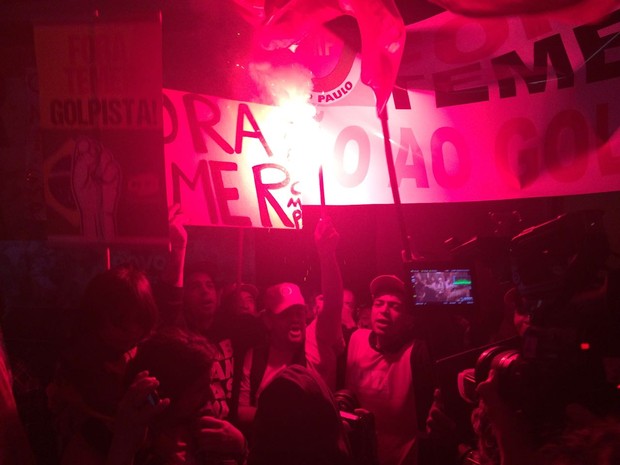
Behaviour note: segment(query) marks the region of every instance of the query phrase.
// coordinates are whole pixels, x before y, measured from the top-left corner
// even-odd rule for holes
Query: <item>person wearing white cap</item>
[[[278,373],[288,366],[295,364],[304,365],[318,373],[330,388],[334,390],[336,379],[336,358],[345,349],[341,329],[341,313],[343,293],[342,280],[335,252],[339,237],[330,220],[322,218],[317,225],[314,236],[321,266],[321,285],[324,298],[323,308],[306,328],[306,302],[299,288],[296,284],[286,282],[277,284],[266,289],[264,319],[269,335],[267,346],[252,348],[246,355],[241,381],[239,401],[239,421],[248,427],[253,419],[258,398],[263,390]]]
[[[353,333],[349,342],[345,386],[356,396],[360,406],[374,414],[377,437],[377,453],[379,465],[417,465],[420,431],[424,431],[427,414],[433,401],[433,390],[430,358],[424,341],[416,339],[414,335],[415,317],[408,302],[405,284],[395,275],[382,275],[373,279],[369,287],[373,299],[371,311],[371,329],[359,329]]]

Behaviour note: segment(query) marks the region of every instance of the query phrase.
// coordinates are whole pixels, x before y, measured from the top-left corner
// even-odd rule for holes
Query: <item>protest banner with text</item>
[[[62,240],[112,243],[117,242],[160,242],[167,239],[167,225],[162,132],[162,101],[161,25],[158,14],[153,17],[129,21],[103,21],[96,17],[89,22],[38,24],[35,28],[35,43],[39,81],[44,183],[47,212],[47,237]]]

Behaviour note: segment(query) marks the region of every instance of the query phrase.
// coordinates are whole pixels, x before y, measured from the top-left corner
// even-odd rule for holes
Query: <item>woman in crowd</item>
[[[211,388],[211,369],[216,355],[211,344],[203,337],[194,333],[171,329],[154,335],[139,345],[136,356],[130,363],[126,378],[134,380],[120,404],[116,418],[112,444],[106,465],[171,465],[175,464],[220,465],[244,464],[247,451],[245,440],[241,432],[230,423],[215,416],[211,406],[214,398]]]
[[[130,266],[119,266],[95,276],[88,284],[77,312],[72,322],[69,339],[59,361],[54,379],[47,389],[48,398],[59,439],[61,464],[77,464],[100,463],[106,458],[111,442],[114,419],[118,405],[125,392],[125,379],[127,364],[135,354],[137,344],[148,336],[156,326],[158,314],[149,281],[144,273]]]

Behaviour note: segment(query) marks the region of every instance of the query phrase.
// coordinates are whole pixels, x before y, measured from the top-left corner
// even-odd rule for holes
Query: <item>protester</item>
[[[371,330],[359,329],[352,334],[348,350],[346,380],[346,386],[357,398],[361,406],[375,415],[379,463],[383,465],[417,464],[419,435],[426,429],[426,419],[433,397],[432,371],[426,346],[423,341],[414,338],[415,317],[408,305],[404,283],[398,277],[391,275],[381,275],[371,281],[370,290],[373,300],[371,312]]]
[[[256,409],[257,401],[261,393],[269,383],[281,370],[293,364],[305,365],[319,374],[332,390],[336,384],[336,357],[342,352],[344,345],[341,331],[342,281],[335,253],[339,236],[329,219],[321,219],[317,224],[314,237],[320,259],[322,291],[324,298],[323,307],[311,324],[306,327],[306,303],[298,286],[291,283],[282,283],[272,286],[265,291],[265,322],[269,332],[269,343],[263,347],[258,347],[248,351],[244,362],[239,403],[239,419],[246,427],[252,423]]]
[[[186,262],[186,253],[188,237],[184,224],[185,219],[179,205],[173,205],[170,210],[169,220],[171,243],[170,257],[163,278],[167,285],[161,294],[160,308],[163,315],[168,315],[167,320],[172,323],[167,327],[187,330],[205,337],[213,346],[214,357],[211,376],[211,386],[214,396],[211,407],[215,415],[221,418],[228,418],[231,413],[231,405],[234,361],[232,341],[222,328],[216,327],[217,314],[219,310],[220,294],[216,282],[213,264],[205,261]]]
[[[344,288],[343,291],[341,317],[341,322],[343,334],[346,343],[347,342],[351,333],[358,327],[355,320],[356,302],[355,295],[352,290]],[[312,296],[310,300],[314,303],[312,307],[312,313],[313,317],[307,323],[311,322],[315,315],[322,311],[323,305],[323,294],[319,293]]]
[[[265,389],[259,398],[254,427],[254,433],[247,465],[348,465],[352,463],[344,428],[333,396],[323,381],[314,371],[299,365],[292,365],[279,372]]]
[[[340,389],[344,388],[344,382],[346,367],[346,348],[352,333],[357,327],[355,320],[356,301],[355,294],[349,289],[344,288],[343,291],[341,317],[341,324],[342,334],[344,338],[345,348],[337,359],[337,368],[336,389]],[[314,304],[312,314],[316,315],[323,310],[323,294],[318,294],[313,297]]]
[[[214,326],[220,334],[227,335],[232,343],[234,364],[233,369],[234,376],[232,382],[231,395],[229,403],[231,420],[236,422],[243,364],[246,353],[252,348],[266,343],[267,337],[267,329],[262,318],[257,311],[257,302],[259,295],[259,289],[254,285],[243,283],[239,286],[235,282],[223,291],[220,308],[216,313]]]
[[[225,287],[222,293],[222,304],[227,306],[233,312],[237,314],[243,314],[258,315],[258,306],[259,288],[251,283],[233,283]]]
[[[129,365],[128,378],[135,380],[124,398],[116,418],[115,432],[112,450],[107,465],[121,465],[125,463],[133,463],[137,465],[158,465],[184,463],[209,464],[214,465],[234,463],[243,464],[247,453],[246,441],[241,432],[228,422],[217,417],[212,410],[213,398],[210,379],[214,360],[213,344],[201,336],[180,330],[168,330],[153,336],[139,345],[136,356]]]
[[[343,301],[342,314],[341,316],[343,329],[346,329],[349,334],[354,331],[357,327],[355,320],[355,313],[357,304],[357,300],[354,292],[350,289],[345,288],[343,291]],[[348,340],[348,338],[345,334],[345,339]]]
[[[355,317],[357,328],[371,329],[371,310],[372,306],[369,304],[363,304],[358,307],[355,313]]]
[[[617,358],[616,345],[617,329],[613,323],[617,311],[609,299],[607,259],[610,253],[609,243],[600,220],[600,212],[577,212],[529,229],[512,239],[511,256],[515,278],[515,289],[506,293],[506,303],[514,309],[514,324],[519,343],[516,349],[506,348],[500,344],[487,349],[479,356],[474,370],[477,387],[472,422],[477,435],[477,452],[483,461],[500,465],[510,465],[523,463],[565,465],[572,462],[599,464],[616,463],[619,456],[617,444],[620,403],[617,381],[610,377],[608,361]]]
[[[609,404],[608,411],[603,413],[592,410],[580,402],[576,402],[565,405],[564,411],[554,419],[558,426],[553,434],[546,434],[542,437],[532,433],[535,429],[529,420],[520,413],[502,396],[497,372],[491,371],[487,379],[479,384],[477,391],[480,397],[480,404],[474,415],[475,427],[479,435],[479,457],[484,463],[500,465],[519,465],[523,464],[544,465],[565,465],[580,464],[609,465],[617,463],[620,456],[620,419],[616,403]]]
[[[183,329],[204,337],[212,347],[213,357],[210,377],[212,396],[209,407],[215,417],[224,421],[237,423],[237,408],[240,377],[234,376],[235,372],[240,373],[244,354],[250,348],[264,341],[265,331],[261,321],[257,315],[242,310],[238,293],[229,293],[222,296],[216,278],[215,268],[211,263],[204,261],[186,262],[186,254],[188,235],[184,225],[185,216],[178,205],[173,205],[170,211],[170,226],[171,250],[169,264],[165,272],[166,292],[162,297],[162,314],[180,316],[169,319],[176,324],[169,326]]]
[[[151,333],[156,325],[158,313],[149,281],[144,273],[132,266],[122,265],[96,275],[88,284],[73,322],[70,340],[62,352],[53,381],[47,387],[48,400],[59,438],[61,462],[65,464],[97,463],[105,459],[109,450],[114,416],[119,403],[125,391],[124,380],[128,361],[134,356],[137,344]]]
[[[266,337],[266,329],[257,309],[257,303],[259,295],[259,290],[256,286],[246,283],[235,283],[226,287],[222,294],[221,303],[216,313],[213,327],[222,334],[227,335],[231,340],[233,345],[235,361],[235,369],[240,369],[246,352],[248,349],[264,342]]]
[[[525,330],[530,326],[531,321],[531,317],[516,287],[512,286],[504,293],[503,302],[503,317],[496,331],[490,337],[490,342],[497,342],[510,338],[521,337],[525,334]]]

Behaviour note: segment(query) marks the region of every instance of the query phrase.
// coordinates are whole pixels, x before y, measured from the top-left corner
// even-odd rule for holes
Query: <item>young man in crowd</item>
[[[425,430],[426,419],[433,400],[433,388],[430,358],[424,341],[416,339],[414,335],[415,318],[412,308],[408,305],[405,285],[397,276],[383,275],[375,278],[370,284],[370,291],[373,299],[371,311],[371,329],[359,329],[353,333],[349,342],[345,385],[357,398],[361,407],[374,413],[377,436],[377,451],[380,465],[417,465],[420,434]]]
[[[217,314],[219,302],[219,294],[214,277],[213,270],[207,262],[186,263],[187,232],[183,225],[183,217],[178,204],[170,210],[170,232],[171,250],[168,265],[162,278],[166,285],[164,295],[160,296],[162,319],[165,323],[162,329],[167,327],[188,330],[206,338],[212,346],[213,356],[210,378],[212,395],[208,409],[214,415],[213,422],[218,423],[212,430],[212,438],[217,444],[237,440],[236,429],[230,424],[234,363],[232,340],[217,325]],[[236,434],[229,438],[231,431]]]
[[[247,352],[242,376],[239,403],[239,418],[246,427],[253,421],[258,397],[267,384],[283,369],[294,364],[304,365],[317,372],[332,390],[336,384],[336,358],[344,349],[341,327],[341,315],[343,291],[340,271],[337,263],[335,251],[339,237],[330,220],[320,219],[315,231],[315,240],[321,265],[321,286],[324,299],[322,308],[311,323],[306,328],[306,303],[298,286],[291,283],[282,283],[272,286],[265,291],[265,307],[264,318],[269,334],[269,343],[263,347],[258,347]]]

